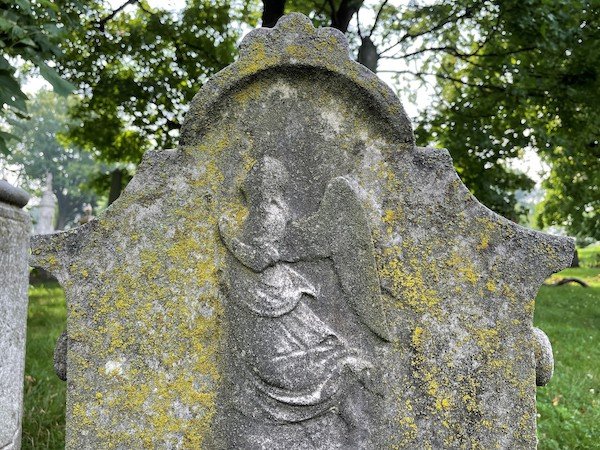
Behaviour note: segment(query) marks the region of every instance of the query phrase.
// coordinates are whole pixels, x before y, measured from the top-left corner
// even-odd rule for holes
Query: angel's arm
[[[233,237],[231,227],[227,219],[223,218],[219,221],[219,230],[222,240],[229,251],[244,265],[256,272],[261,272],[266,268],[279,260],[279,255],[277,249],[272,245],[258,246],[245,243],[236,237]]]

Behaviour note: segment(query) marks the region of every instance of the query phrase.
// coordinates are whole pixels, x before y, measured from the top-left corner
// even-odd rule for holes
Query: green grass
[[[537,298],[534,324],[544,330],[549,337],[553,347],[555,362],[555,374],[548,386],[538,389],[537,405],[538,411],[538,435],[540,442],[539,448],[543,450],[552,449],[587,449],[600,448],[600,269],[584,268],[568,269],[553,277],[577,277],[587,282],[591,286],[587,288],[572,284],[555,287],[542,287]]]
[[[553,345],[556,367],[554,377],[548,386],[538,389],[538,433],[541,450],[560,449],[600,449],[600,269],[586,268],[567,269],[554,277],[566,276],[582,278],[591,285],[588,289],[576,285],[568,285],[557,287],[542,287],[537,298],[535,324],[546,332]],[[64,328],[65,320],[65,303],[62,291],[55,283],[30,289],[25,392],[25,409],[23,439],[23,449],[64,449],[64,422],[65,384],[55,376],[52,366],[52,358],[55,341]],[[584,253],[587,261],[600,253],[600,247],[596,252]]]
[[[25,386],[22,449],[64,449],[65,398],[66,384],[57,377],[53,369],[53,353],[56,340],[65,327],[66,321],[66,312],[64,294],[58,283],[30,287],[29,298],[28,323],[26,349]]]
[[[600,244],[596,244],[594,245],[590,245],[586,247],[578,249],[578,254],[581,266],[586,267],[596,268],[600,268]]]

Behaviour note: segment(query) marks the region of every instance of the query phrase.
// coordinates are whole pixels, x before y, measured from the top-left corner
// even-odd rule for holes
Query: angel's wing
[[[365,212],[354,190],[348,181],[342,177],[337,177],[330,181],[326,189],[319,211],[322,229],[328,229],[330,252],[343,289],[351,306],[362,322],[377,335],[387,341],[391,340],[391,335],[383,306],[379,277],[377,273],[373,241]]]

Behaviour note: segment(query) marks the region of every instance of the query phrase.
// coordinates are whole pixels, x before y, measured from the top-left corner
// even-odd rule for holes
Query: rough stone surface
[[[68,308],[68,358],[67,447],[71,449],[120,448],[301,449],[463,448],[534,448],[536,370],[539,341],[532,325],[535,294],[546,276],[568,265],[573,253],[573,241],[527,230],[485,209],[460,183],[447,151],[415,147],[411,126],[398,99],[373,73],[349,59],[344,35],[332,29],[316,29],[301,15],[285,16],[273,30],[256,29],[243,40],[239,60],[209,81],[194,99],[184,125],[179,149],[149,152],[120,199],[96,220],[69,232],[34,239],[32,264],[52,270],[66,289]]]
[[[20,449],[21,423],[23,400],[23,387],[27,312],[28,260],[29,233],[31,226],[28,215],[19,209],[27,203],[29,196],[23,191],[13,187],[4,181],[0,181],[0,450]]]

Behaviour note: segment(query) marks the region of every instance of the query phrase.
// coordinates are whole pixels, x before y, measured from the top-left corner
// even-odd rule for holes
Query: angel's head
[[[250,170],[243,185],[242,189],[249,204],[249,221],[260,222],[259,228],[257,223],[252,224],[255,232],[259,229],[263,231],[262,241],[268,236],[270,241],[281,237],[289,219],[290,211],[284,195],[287,186],[290,180],[290,176],[284,165],[279,160],[265,155]]]

